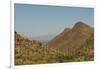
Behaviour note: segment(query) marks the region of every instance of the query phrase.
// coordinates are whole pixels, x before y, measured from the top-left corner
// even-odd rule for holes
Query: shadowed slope
[[[58,49],[62,51],[65,51],[69,54],[67,55],[72,55],[76,54],[76,51],[81,48],[83,48],[85,43],[87,43],[87,39],[88,41],[89,39],[95,37],[90,35],[93,35],[93,28],[91,28],[91,27],[87,25],[82,22],[77,22],[72,29],[71,29],[67,31],[64,30],[62,33],[57,36],[52,40],[48,43],[49,46],[53,48]]]

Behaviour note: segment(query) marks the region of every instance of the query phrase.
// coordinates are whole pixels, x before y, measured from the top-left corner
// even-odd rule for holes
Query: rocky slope
[[[66,28],[62,33],[57,36],[48,43],[49,46],[55,49],[58,49],[67,53],[68,53],[69,56],[73,56],[74,55],[78,52],[80,48],[83,49],[85,47],[90,47],[88,46],[93,47],[94,45],[93,41],[94,43],[94,38],[93,40],[94,36],[94,32],[93,28],[89,26],[82,22],[77,22],[72,29],[70,29]]]
[[[94,32],[93,28],[87,25],[82,22],[79,22],[75,24],[73,28],[65,28],[63,32],[58,35],[53,39],[46,45],[36,40],[30,40],[24,37],[16,32],[15,33],[15,65],[22,65],[31,64],[52,63],[57,63],[68,62],[85,61],[90,61],[94,60]]]

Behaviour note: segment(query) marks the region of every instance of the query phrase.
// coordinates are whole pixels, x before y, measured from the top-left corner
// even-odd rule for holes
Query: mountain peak
[[[77,31],[81,30],[80,31],[84,30],[83,31],[91,30],[91,27],[83,22],[80,21],[76,23],[72,29],[73,31],[77,30]]]
[[[79,21],[75,24],[77,25],[81,25],[85,23],[81,21],[80,21]]]
[[[82,27],[80,28],[86,27],[84,28],[89,27],[91,26],[89,26],[83,22],[80,21],[76,23],[73,28],[76,27]]]
[[[65,31],[67,32],[72,29],[68,28],[65,28],[64,31],[65,33]]]

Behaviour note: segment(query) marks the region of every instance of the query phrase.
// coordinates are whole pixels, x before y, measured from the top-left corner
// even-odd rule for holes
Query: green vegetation
[[[53,63],[57,63],[70,62],[85,61],[89,61],[93,60],[93,56],[92,58],[88,58],[83,55],[81,57],[81,54],[79,55],[80,54],[72,56],[68,55],[68,52],[67,54],[68,51],[64,52],[59,50],[55,50],[51,48],[47,47],[49,46],[44,45],[41,43],[37,41],[32,41],[32,46],[22,45],[20,43],[15,45],[15,65],[24,65],[28,64],[26,65],[31,64],[40,64]],[[82,53],[83,54],[87,52],[85,50],[81,50],[77,53]],[[70,51],[69,54],[71,53]]]

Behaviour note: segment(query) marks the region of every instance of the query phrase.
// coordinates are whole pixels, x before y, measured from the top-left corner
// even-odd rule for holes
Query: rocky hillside
[[[64,30],[61,34],[58,35],[52,40],[48,43],[49,46],[55,49],[58,49],[67,53],[67,55],[71,56],[76,55],[77,51],[78,53],[81,48],[84,52],[86,52],[82,49],[85,48],[91,48],[89,47],[93,48],[90,50],[93,51],[94,41],[93,37],[94,39],[94,32],[93,28],[89,26],[82,22],[77,22],[72,29],[67,28],[65,29]],[[87,53],[89,53],[88,51]]]
[[[43,64],[48,63],[55,63],[60,62],[59,57],[62,57],[62,54],[58,51],[48,47],[49,46],[45,45],[38,41],[34,40],[32,40],[32,41],[25,38],[20,35],[16,32],[15,33],[15,65],[19,65],[34,64],[38,64],[45,63]]]
[[[15,65],[19,65],[34,64],[56,63],[68,62],[85,61],[90,61],[94,60],[94,32],[93,28],[87,25],[82,22],[79,22],[75,24],[73,28],[65,28],[63,32],[58,35],[53,39],[46,45],[36,40],[30,40],[24,37],[16,32],[15,33]]]

